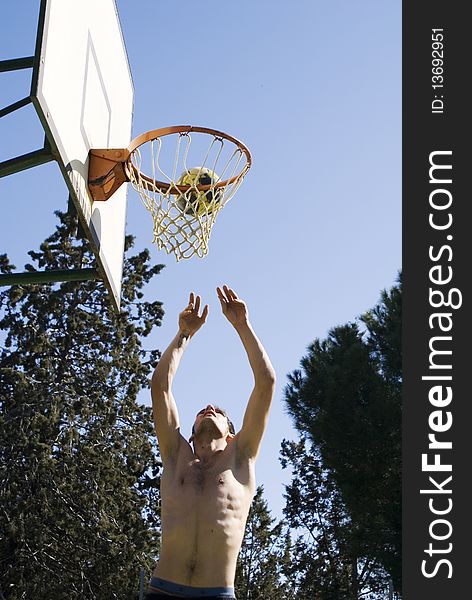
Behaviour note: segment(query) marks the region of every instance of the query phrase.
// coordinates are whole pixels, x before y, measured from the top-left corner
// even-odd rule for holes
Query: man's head
[[[192,428],[192,434],[189,441],[193,442],[196,436],[202,433],[209,432],[216,436],[230,438],[235,435],[235,429],[233,424],[224,410],[214,405],[209,404],[197,413],[194,424]]]

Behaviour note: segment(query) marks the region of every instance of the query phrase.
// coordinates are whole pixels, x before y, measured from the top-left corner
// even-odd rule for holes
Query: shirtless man
[[[173,380],[183,354],[190,340],[205,322],[208,314],[208,305],[199,316],[201,298],[191,293],[188,305],[180,315],[178,333],[160,359],[152,378],[153,415],[164,468],[161,481],[161,506],[162,541],[159,561],[154,572],[146,600],[168,599],[172,597],[215,599],[234,599],[234,580],[237,558],[243,538],[247,516],[255,490],[255,462],[266,425],[275,383],[275,373],[268,356],[249,323],[246,305],[229,287],[216,288],[223,313],[236,330],[246,351],[254,376],[254,386],[247,405],[241,429],[235,436],[231,421],[219,407],[209,404],[197,413],[192,432],[193,449],[181,434],[177,408],[171,389]]]

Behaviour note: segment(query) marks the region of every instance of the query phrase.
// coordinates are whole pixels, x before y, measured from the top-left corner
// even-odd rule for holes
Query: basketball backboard
[[[97,259],[99,269],[110,292],[116,307],[120,306],[127,196],[127,186],[122,186],[108,202],[93,202],[88,189],[88,156],[90,148],[124,148],[130,143],[131,135],[134,90],[115,0],[41,0],[41,6],[31,94],[35,106],[52,150],[56,157],[82,224]]]

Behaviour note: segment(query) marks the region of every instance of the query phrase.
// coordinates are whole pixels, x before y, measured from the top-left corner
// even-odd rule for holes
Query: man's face
[[[195,434],[197,434],[205,430],[218,430],[222,436],[226,436],[229,432],[228,419],[222,410],[213,405],[209,404],[197,413],[193,429]]]

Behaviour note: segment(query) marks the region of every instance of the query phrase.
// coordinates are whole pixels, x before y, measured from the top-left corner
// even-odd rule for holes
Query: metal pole
[[[8,176],[24,170],[38,166],[46,163],[55,160],[54,156],[49,148],[44,148],[39,150],[28,153],[0,163],[0,177]]]
[[[5,72],[24,69],[27,68],[32,68],[34,65],[34,56],[30,56],[32,57],[28,57],[13,59],[11,59],[0,61],[0,72]]]
[[[1,118],[27,105],[32,102],[32,100],[30,96],[28,96],[0,110],[0,118]]]
[[[0,286],[39,284],[70,281],[84,281],[100,279],[100,275],[96,269],[92,268],[86,268],[82,269],[34,271],[19,273],[4,274],[0,275]]]
[[[139,600],[144,600],[144,568],[141,568],[140,571],[140,585]]]

